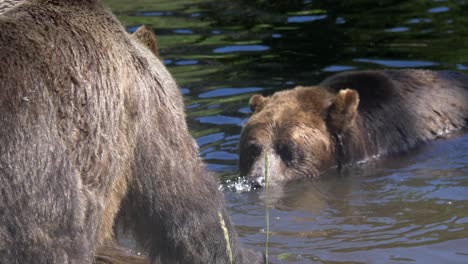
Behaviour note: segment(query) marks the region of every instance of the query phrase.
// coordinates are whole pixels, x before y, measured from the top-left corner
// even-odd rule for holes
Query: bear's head
[[[298,87],[291,90],[278,92],[269,97],[264,97],[260,95],[253,95],[248,103],[253,113],[242,129],[239,148],[240,159],[239,164],[241,176],[244,176],[254,184],[260,186],[264,184],[264,177],[267,172],[269,184],[273,184],[290,180],[317,176],[320,172],[329,167],[337,164],[336,155],[336,136],[341,135],[351,129],[355,123],[359,101],[358,93],[354,90],[344,88],[336,93],[321,87]]]

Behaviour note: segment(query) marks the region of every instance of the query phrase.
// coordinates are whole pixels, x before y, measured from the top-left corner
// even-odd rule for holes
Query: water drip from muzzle
[[[333,137],[335,141],[336,147],[336,159],[337,167],[338,171],[341,171],[342,167],[342,163],[345,155],[344,151],[343,138],[342,134],[337,133],[333,133]]]

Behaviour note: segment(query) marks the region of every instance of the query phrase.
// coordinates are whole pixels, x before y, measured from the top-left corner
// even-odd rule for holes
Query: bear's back
[[[355,90],[359,93],[360,103],[359,107],[361,111],[372,111],[376,108],[381,108],[388,104],[397,104],[403,101],[409,101],[416,97],[423,97],[436,94],[440,95],[445,93],[450,94],[454,92],[465,94],[468,93],[468,76],[458,72],[448,71],[414,70],[372,70],[368,71],[357,71],[345,72],[334,75],[324,80],[320,85],[335,94],[340,90],[347,88]]]
[[[324,80],[320,85],[335,94],[341,89],[349,88],[356,90],[359,94],[359,103],[360,125],[370,132],[372,139],[384,152],[393,153],[404,151],[419,143],[431,140],[444,134],[466,127],[468,123],[468,77],[461,73],[449,71],[414,70],[376,70],[372,71],[361,71],[340,73]]]

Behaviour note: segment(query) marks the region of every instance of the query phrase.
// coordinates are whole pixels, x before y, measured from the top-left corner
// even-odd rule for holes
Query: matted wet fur
[[[151,264],[145,257],[136,255],[135,253],[114,243],[107,243],[98,247],[93,264]]]
[[[0,14],[5,12],[9,9],[13,7],[17,4],[21,2],[23,0],[0,0]]]
[[[0,14],[0,143],[0,263],[91,263],[97,246],[112,238],[113,221],[119,209],[127,223],[135,232],[136,239],[149,254],[152,260],[160,259],[164,263],[229,263],[225,238],[221,228],[219,213],[223,217],[229,232],[234,263],[259,263],[263,261],[261,255],[240,248],[236,233],[224,207],[224,200],[213,175],[208,174],[198,155],[198,149],[186,126],[182,97],[172,77],[157,58],[128,35],[113,15],[96,0],[29,0],[5,8]]]
[[[328,168],[356,162],[377,156],[393,154],[406,151],[420,144],[437,138],[447,133],[466,127],[468,118],[468,77],[461,73],[447,71],[413,70],[388,70],[384,71],[367,71],[345,72],[331,76],[315,87],[298,87],[294,89],[278,92],[269,97],[255,95],[249,100],[253,114],[243,127],[240,142],[240,174],[246,176],[256,184],[260,184],[265,171],[265,157],[269,159],[270,182],[274,183],[308,177],[315,177]]]

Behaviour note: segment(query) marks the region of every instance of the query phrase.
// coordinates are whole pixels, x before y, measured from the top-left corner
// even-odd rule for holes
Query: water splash
[[[248,192],[250,191],[259,189],[259,187],[252,181],[245,178],[247,177],[237,177],[231,180],[227,180],[220,186],[221,190],[225,191],[244,192]],[[264,185],[264,181],[263,179],[263,183]]]

